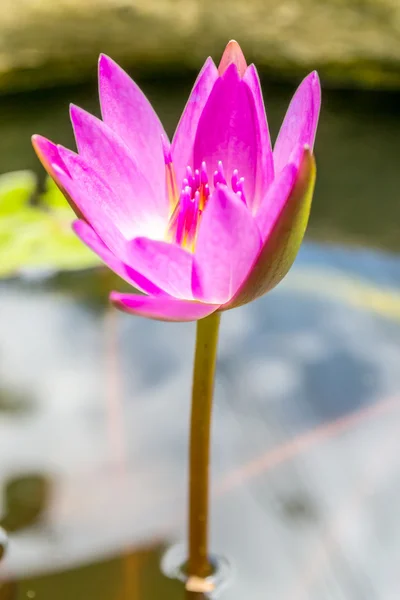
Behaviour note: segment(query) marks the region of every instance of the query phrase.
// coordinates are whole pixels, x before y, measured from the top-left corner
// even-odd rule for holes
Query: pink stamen
[[[220,174],[221,179],[223,180],[222,183],[224,183],[226,186],[226,180],[224,172],[223,165],[222,161],[219,161],[218,164],[218,171]]]
[[[195,189],[198,189],[200,186],[201,182],[200,173],[198,169],[195,170],[194,179],[194,185]]]
[[[223,166],[221,161],[219,161],[217,170],[214,173],[214,184],[215,188],[218,184],[221,184],[226,185],[226,181],[224,173]]]
[[[242,200],[247,204],[246,199],[244,188],[244,184],[245,180],[244,177],[241,177],[238,182],[237,185],[237,192],[235,193],[239,193],[240,192]]]
[[[208,178],[206,166],[206,163],[203,161],[201,165],[200,174],[200,176],[201,184],[206,185],[204,184],[208,184]]]
[[[232,190],[236,193],[238,192],[238,186],[239,178],[238,171],[236,168],[233,172],[232,176],[231,181]]]
[[[196,190],[194,197],[191,201],[190,211],[188,211],[186,242],[190,249],[194,249],[194,246],[197,234],[199,219],[201,213],[199,209],[200,197],[200,191]]]
[[[194,179],[192,170],[190,166],[187,166],[186,169],[186,174],[185,181],[187,181],[187,186],[188,184],[191,188],[193,193],[194,193],[193,186],[194,188]]]
[[[169,232],[172,238],[176,243],[185,247],[192,251],[194,250],[199,223],[203,211],[210,198],[210,187],[208,181],[206,163],[202,162],[200,169],[193,170],[190,166],[186,166],[185,175],[182,181],[181,191],[178,202],[170,221]],[[236,168],[231,175],[231,187],[233,192],[246,204],[246,199],[244,189],[244,177],[239,177],[239,173]],[[213,182],[214,187],[227,184],[222,161],[218,161],[217,169],[214,173]],[[167,159],[169,155],[165,153]]]
[[[186,216],[185,228],[186,230],[186,236],[188,237],[192,234],[193,224],[196,222],[197,218],[197,214],[196,214],[198,207],[195,202],[194,198],[190,198],[190,200],[187,207]]]
[[[180,246],[184,241],[186,230],[186,225],[188,210],[191,202],[190,193],[190,188],[187,186],[181,193],[179,203],[179,212],[177,220],[175,239]]]

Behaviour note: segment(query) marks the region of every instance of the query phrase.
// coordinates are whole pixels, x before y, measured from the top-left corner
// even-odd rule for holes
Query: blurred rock
[[[217,3],[213,0],[60,0],[2,0],[0,8],[0,90],[4,91],[77,81],[93,75],[98,54],[103,51],[127,66],[134,66],[136,73],[145,69],[156,73],[166,70],[197,69],[208,54],[218,58],[229,38],[236,38],[242,45],[249,59],[273,75],[296,78],[317,67],[326,81],[337,86],[359,85],[370,87],[400,88],[400,3],[396,0],[330,0],[321,3],[316,0],[221,0]]]
[[[40,521],[49,503],[51,483],[43,474],[32,474],[18,475],[5,481],[4,490],[4,515],[0,522],[1,526],[5,528],[8,532],[14,532],[19,531]]]

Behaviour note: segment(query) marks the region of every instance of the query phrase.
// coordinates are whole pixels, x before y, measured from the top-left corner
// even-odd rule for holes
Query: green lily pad
[[[5,278],[25,273],[51,272],[86,269],[100,265],[98,257],[93,253],[76,237],[71,228],[71,224],[75,217],[67,202],[52,180],[47,180],[44,193],[37,197],[37,179],[33,173],[25,171],[4,174],[0,176],[0,277]]]
[[[17,171],[15,172],[7,173],[0,176],[0,218],[6,215],[14,214],[19,210],[25,208],[30,199],[33,195],[37,186],[37,180],[34,174],[29,171]]]

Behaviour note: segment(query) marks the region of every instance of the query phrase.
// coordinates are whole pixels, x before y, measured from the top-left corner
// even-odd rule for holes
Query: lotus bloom
[[[320,108],[320,88],[317,73],[311,73],[300,85],[290,105],[272,151],[260,84],[255,65],[248,66],[238,44],[232,40],[228,45],[217,68],[211,58],[207,59],[195,83],[171,143],[151,105],[138,87],[116,63],[103,54],[99,61],[99,87],[102,121],[75,106],[71,106],[71,118],[79,154],[35,135],[33,143],[40,160],[66,196],[78,217],[73,226],[76,233],[111,269],[144,294],[111,292],[111,301],[122,310],[151,318],[174,321],[198,320],[214,312],[242,305],[268,292],[285,276],[294,261],[307,225],[315,178],[315,167],[312,151]]]

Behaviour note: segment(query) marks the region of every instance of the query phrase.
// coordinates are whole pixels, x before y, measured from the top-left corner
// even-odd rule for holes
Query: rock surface
[[[326,81],[338,86],[361,85],[371,87],[400,87],[400,2],[396,0],[270,0],[218,0],[129,0],[6,0],[2,0],[0,8],[0,90],[4,91],[50,85],[64,81],[74,82],[92,75],[99,52],[107,53],[127,66],[159,72],[166,70],[197,69],[209,53],[218,58],[230,37],[238,39],[249,58],[267,71],[279,76],[297,76],[317,67]]]

